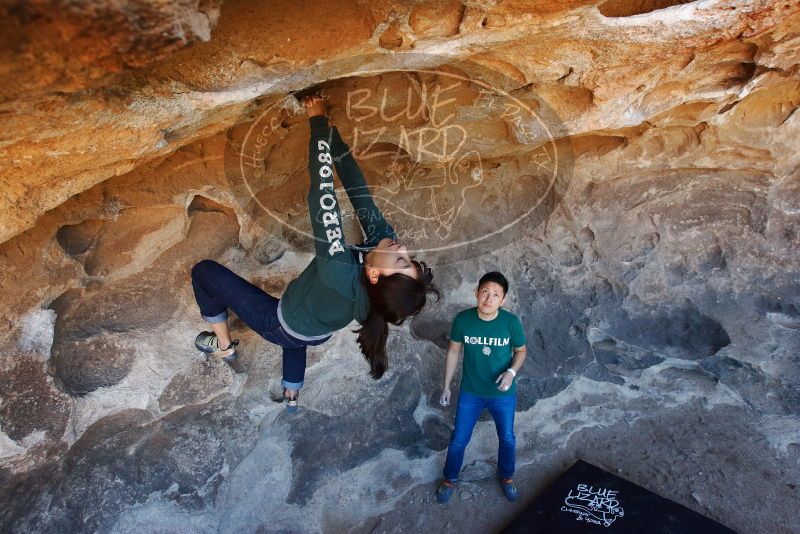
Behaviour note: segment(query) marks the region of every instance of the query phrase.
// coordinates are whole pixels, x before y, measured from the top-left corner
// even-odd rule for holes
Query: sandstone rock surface
[[[188,0],[179,2],[0,2],[0,339],[0,530],[12,532],[327,532],[486,531],[498,528],[578,457],[593,462],[743,532],[800,532],[795,514],[800,504],[800,43],[800,4],[796,1],[650,0],[329,2]],[[189,272],[198,259],[213,258],[277,296],[312,257],[307,205],[308,122],[290,93],[315,84],[329,95],[329,116],[355,153],[379,205],[405,241],[432,265],[444,299],[390,334],[391,369],[383,381],[371,381],[349,327],[310,351],[301,411],[293,416],[271,398],[280,396],[281,351],[233,319],[242,354],[234,367],[205,359],[191,344],[203,324],[193,300]],[[496,436],[486,416],[476,427],[458,492],[444,514],[432,498],[455,415],[437,404],[450,322],[455,313],[473,304],[476,279],[487,270],[502,270],[512,283],[507,306],[524,320],[529,356],[519,380],[517,427],[520,503],[505,502],[493,482]],[[360,236],[352,208],[340,193],[349,243]]]

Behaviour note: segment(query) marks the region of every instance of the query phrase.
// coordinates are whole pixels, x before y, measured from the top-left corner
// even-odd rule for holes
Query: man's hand
[[[451,395],[451,392],[449,387],[445,387],[440,397],[440,405],[444,406],[448,406],[449,404],[450,399]]]
[[[497,389],[501,391],[505,391],[509,390],[513,382],[514,375],[508,371],[506,371],[497,378],[495,382],[500,384]]]

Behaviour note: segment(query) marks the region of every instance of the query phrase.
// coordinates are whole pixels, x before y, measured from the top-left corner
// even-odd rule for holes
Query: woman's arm
[[[309,120],[311,131],[309,154],[310,189],[308,195],[309,211],[314,238],[317,263],[322,282],[346,297],[351,298],[354,290],[353,285],[359,268],[352,255],[345,247],[345,239],[342,228],[341,215],[333,184],[333,174],[331,148],[332,134],[327,122],[327,118],[323,116],[311,116]]]
[[[354,208],[359,221],[366,236],[366,243],[371,246],[375,245],[382,239],[386,237],[396,239],[396,233],[376,205],[363,174],[351,152],[349,147],[341,137],[336,127],[332,127],[333,136],[331,148],[335,167],[338,175]]]
[[[318,257],[328,259],[336,259],[346,256],[344,245],[345,241],[342,227],[340,210],[334,188],[333,158],[331,152],[332,132],[327,123],[327,118],[323,116],[314,116],[309,118],[311,132],[309,148],[309,159],[310,189],[307,197],[312,229],[315,240],[315,250]]]

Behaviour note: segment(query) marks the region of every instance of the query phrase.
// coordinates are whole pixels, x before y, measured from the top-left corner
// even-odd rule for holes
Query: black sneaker
[[[230,364],[234,363],[237,359],[238,355],[235,347],[240,343],[238,339],[232,341],[228,347],[224,349],[220,349],[218,337],[213,332],[203,331],[195,338],[195,345],[197,349],[207,354],[211,357],[223,360]]]

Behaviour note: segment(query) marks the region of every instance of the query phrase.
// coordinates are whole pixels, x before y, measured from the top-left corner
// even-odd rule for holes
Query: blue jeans
[[[303,386],[306,363],[306,347],[325,343],[329,338],[312,341],[300,340],[288,334],[280,324],[277,315],[278,299],[268,294],[258,287],[242,278],[217,262],[210,260],[202,260],[192,267],[192,283],[197,303],[203,319],[210,323],[219,323],[227,320],[229,308],[249,327],[267,340],[283,348],[283,387],[298,390]]]
[[[503,478],[512,478],[515,470],[515,437],[513,429],[516,401],[516,395],[500,397],[480,397],[461,391],[459,397],[454,428],[448,450],[443,474],[444,478],[453,482],[457,481],[463,462],[465,450],[470,440],[475,425],[483,409],[488,409],[495,423],[499,442],[498,461],[498,477]]]

